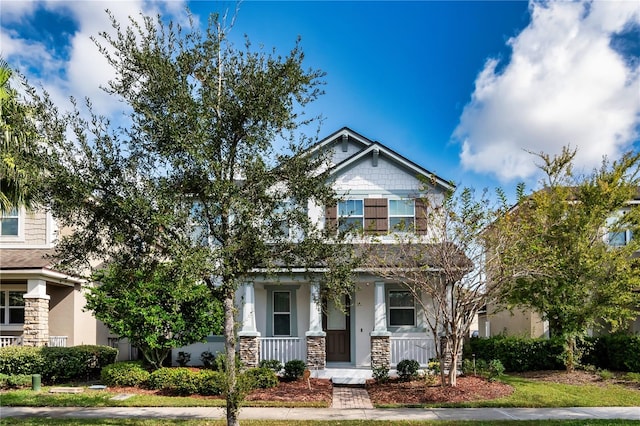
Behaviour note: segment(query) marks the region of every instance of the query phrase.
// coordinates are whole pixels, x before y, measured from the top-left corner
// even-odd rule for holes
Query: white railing
[[[0,347],[11,346],[18,346],[22,345],[22,336],[0,336]]]
[[[294,359],[298,359],[306,361],[306,341],[304,338],[296,337],[262,337],[260,340],[261,347],[260,358],[268,360],[272,359],[276,359],[282,362],[283,364]]]
[[[67,345],[67,336],[49,336],[49,341],[48,346],[53,347],[66,347]]]
[[[431,358],[436,358],[436,349],[434,339],[427,337],[411,337],[393,336],[390,338],[391,348],[391,365],[395,365],[400,361],[404,359],[412,359],[418,361],[421,366],[426,366]]]

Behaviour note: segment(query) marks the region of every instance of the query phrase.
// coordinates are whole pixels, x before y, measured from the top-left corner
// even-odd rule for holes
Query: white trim
[[[16,216],[7,215],[7,219],[17,217],[18,223],[18,231],[17,235],[0,235],[0,248],[5,246],[4,242],[11,243],[19,243],[25,241],[25,222],[26,210],[22,207],[15,210],[17,211]],[[0,218],[4,218],[4,214],[0,214]]]
[[[0,270],[1,279],[35,279],[42,277],[48,281],[60,284],[72,286],[76,284],[84,284],[88,282],[87,280],[44,268],[39,269],[16,269]]]

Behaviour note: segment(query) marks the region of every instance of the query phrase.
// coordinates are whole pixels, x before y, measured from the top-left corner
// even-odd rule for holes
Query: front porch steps
[[[318,378],[330,379],[334,386],[364,387],[366,380],[372,378],[372,372],[370,369],[362,368],[354,368],[350,366],[346,367],[329,367],[322,370],[311,370],[311,377]]]

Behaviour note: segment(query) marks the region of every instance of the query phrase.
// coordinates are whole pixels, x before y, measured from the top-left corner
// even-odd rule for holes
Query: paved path
[[[367,391],[363,388],[333,386],[333,393],[331,409],[373,409],[373,405],[370,399]]]
[[[241,410],[240,419],[289,420],[439,420],[523,420],[568,419],[588,420],[593,419],[613,419],[640,420],[640,407],[560,408],[466,408],[462,409],[450,408],[426,409],[409,408],[395,409],[353,409],[317,408],[276,408],[246,407]],[[203,419],[224,419],[224,409],[216,407],[141,407],[75,408],[55,407],[0,407],[0,418],[17,417],[89,418],[108,418],[112,419],[127,418]]]

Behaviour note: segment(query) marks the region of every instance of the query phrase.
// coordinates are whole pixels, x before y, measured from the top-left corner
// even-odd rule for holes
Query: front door
[[[343,296],[344,313],[333,301],[328,300],[325,306],[323,317],[323,328],[326,333],[326,358],[327,362],[351,362],[350,351],[350,318],[349,311],[350,309],[348,297]]]

